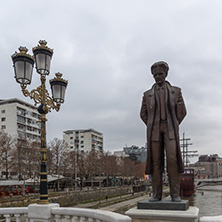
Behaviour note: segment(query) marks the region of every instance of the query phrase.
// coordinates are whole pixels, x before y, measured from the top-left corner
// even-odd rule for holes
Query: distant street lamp
[[[45,85],[46,77],[50,72],[50,67],[51,59],[53,54],[53,50],[46,46],[47,42],[44,40],[40,40],[38,45],[32,49],[34,56],[27,54],[28,49],[25,47],[19,47],[19,53],[15,52],[12,56],[13,63],[16,81],[20,84],[24,96],[29,97],[35,101],[35,105],[40,104],[38,107],[38,111],[41,115],[41,161],[40,184],[40,204],[48,204],[47,174],[46,163],[47,159],[46,156],[47,152],[46,143],[46,114],[52,110],[50,109],[56,109],[54,110],[59,111],[61,103],[65,102],[64,101],[65,92],[68,82],[68,81],[63,79],[61,73],[56,73],[54,79],[51,79],[50,82],[52,93],[52,99],[47,90]],[[34,89],[29,92],[26,88],[31,82],[34,63],[36,63],[36,71],[40,74],[41,84],[37,89]]]

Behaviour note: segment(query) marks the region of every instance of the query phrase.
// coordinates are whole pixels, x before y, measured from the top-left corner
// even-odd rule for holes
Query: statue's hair
[[[169,67],[167,63],[163,61],[161,61],[154,63],[151,67],[151,72],[153,75],[153,70],[158,67],[162,67],[167,75],[168,73]]]

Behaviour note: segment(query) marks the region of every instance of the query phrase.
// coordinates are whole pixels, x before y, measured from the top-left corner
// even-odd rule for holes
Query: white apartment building
[[[113,155],[119,158],[123,158],[128,157],[130,156],[128,155],[123,151],[114,151]]]
[[[38,112],[36,107],[28,103],[16,98],[5,100],[0,100],[0,129],[3,130],[11,136],[19,140],[23,140],[27,139],[39,142],[41,141],[41,136],[40,138],[41,130],[41,124],[40,120],[41,116]]]
[[[68,130],[63,132],[63,138],[65,142],[69,145],[70,150],[77,150],[83,152],[89,152],[92,150],[98,151],[102,151],[103,149],[103,134],[93,129],[85,129],[81,130]]]

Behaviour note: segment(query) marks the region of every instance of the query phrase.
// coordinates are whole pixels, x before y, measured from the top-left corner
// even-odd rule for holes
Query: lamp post
[[[52,93],[52,99],[49,94],[46,88],[45,84],[46,80],[46,76],[50,74],[50,67],[51,59],[53,54],[53,50],[48,47],[46,40],[40,40],[38,45],[32,49],[34,56],[27,54],[28,49],[25,47],[19,47],[19,53],[15,52],[12,56],[13,63],[16,81],[20,84],[24,96],[29,97],[35,101],[35,105],[40,104],[37,109],[41,116],[41,151],[40,149],[41,157],[41,161],[40,184],[40,204],[48,204],[47,175],[46,160],[47,162],[46,153],[47,155],[46,140],[46,114],[52,110],[50,109],[56,109],[54,110],[59,111],[61,103],[65,102],[64,101],[65,92],[68,82],[69,81],[64,80],[61,73],[56,73],[54,79],[51,79],[50,82]],[[38,74],[40,74],[41,85],[35,89],[31,90],[30,92],[26,89],[27,85],[31,84],[33,68],[34,64],[36,64],[36,70]]]

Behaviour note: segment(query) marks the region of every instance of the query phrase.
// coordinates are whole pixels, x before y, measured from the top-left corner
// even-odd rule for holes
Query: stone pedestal
[[[46,205],[38,204],[30,204],[28,207],[28,217],[30,220],[30,222],[50,222],[53,218],[54,217],[51,212],[52,210],[52,208],[59,207],[59,204],[44,204]]]
[[[137,209],[141,209],[158,210],[175,210],[186,211],[189,207],[189,201],[187,200],[183,200],[180,202],[175,202],[170,200],[164,199],[163,200],[155,202],[149,202],[149,200],[144,200],[137,203]]]
[[[129,210],[125,213],[127,216],[131,217],[133,222],[198,222],[199,214],[199,209],[195,207],[191,207],[191,205],[186,211],[182,210],[183,211],[177,210],[163,210],[137,209],[136,207]]]

